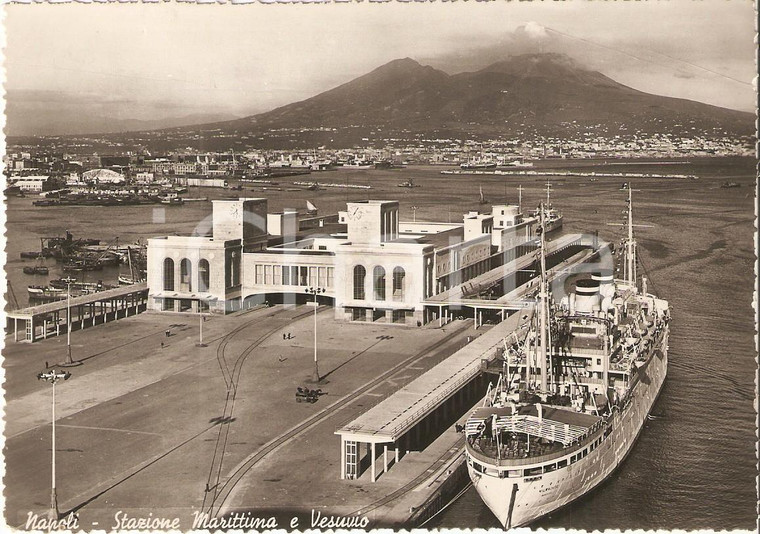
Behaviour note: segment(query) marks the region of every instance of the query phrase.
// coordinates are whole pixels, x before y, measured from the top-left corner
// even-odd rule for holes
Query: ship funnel
[[[614,295],[614,284],[613,275],[610,273],[593,273],[591,279],[599,284],[599,292],[602,298],[609,298],[611,299]]]
[[[600,287],[599,281],[591,279],[583,279],[576,282],[575,293],[575,313],[580,314],[592,314],[600,310],[600,297],[599,293]]]

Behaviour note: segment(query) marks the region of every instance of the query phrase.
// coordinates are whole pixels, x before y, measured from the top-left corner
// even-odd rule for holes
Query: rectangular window
[[[305,266],[300,266],[299,269],[299,285],[302,286],[307,286],[308,284],[308,268]]]
[[[312,266],[310,267],[309,268],[309,283],[308,281],[309,286],[313,287],[317,287],[318,286],[317,279],[317,268]]]
[[[557,467],[558,469],[566,467],[568,464],[568,460],[562,460],[557,463]]]
[[[279,265],[274,265],[273,268],[273,284],[276,285],[281,285],[282,283],[282,269]]]
[[[296,266],[291,266],[290,269],[290,281],[291,285],[297,286],[298,285],[298,267]]]
[[[333,287],[334,281],[334,268],[332,267],[328,267],[327,270],[327,276],[326,287],[331,288]]]
[[[282,281],[283,285],[289,285],[291,284],[290,279],[290,267],[288,266],[282,266]]]
[[[318,270],[318,286],[322,288],[326,288],[326,268],[324,267],[319,267]]]
[[[267,285],[271,285],[272,283],[272,265],[265,265],[264,268],[264,272],[265,284]]]
[[[258,284],[263,284],[264,280],[263,279],[263,266],[259,264],[255,265],[255,283]]]

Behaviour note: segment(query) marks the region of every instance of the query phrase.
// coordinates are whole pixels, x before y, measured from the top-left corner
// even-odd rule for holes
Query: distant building
[[[124,176],[117,172],[107,169],[94,169],[89,171],[84,172],[82,176],[82,181],[87,183],[102,184],[122,184],[126,181]]]
[[[9,178],[8,181],[9,185],[14,185],[24,192],[41,192],[52,188],[52,184],[49,179],[49,176],[23,176],[25,177],[13,178]]]

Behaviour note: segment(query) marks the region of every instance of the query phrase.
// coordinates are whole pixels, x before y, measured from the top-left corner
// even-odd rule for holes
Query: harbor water
[[[619,190],[623,181],[633,182],[635,222],[645,226],[636,229],[641,261],[639,272],[649,277],[651,290],[670,301],[672,312],[668,377],[654,411],[627,460],[604,484],[577,502],[537,522],[533,528],[614,529],[754,529],[756,520],[754,379],[755,371],[752,300],[754,255],[753,243],[754,161],[747,159],[715,159],[681,165],[614,166],[613,172],[645,172],[695,174],[698,180],[553,177],[552,203],[564,213],[565,232],[598,232],[601,239],[618,241],[624,229],[606,224],[623,222],[626,192]],[[490,203],[518,202],[518,185],[522,185],[523,208],[533,208],[544,196],[545,177],[441,175],[439,167],[360,171],[342,170],[310,175],[307,180],[371,185],[373,189],[328,188],[312,191],[283,188],[203,191],[203,197],[220,198],[235,196],[268,197],[270,212],[289,207],[303,209],[308,199],[326,214],[345,208],[345,201],[379,198],[400,200],[401,220],[430,220],[461,222],[462,213],[479,209],[480,187]],[[7,199],[7,273],[11,308],[27,306],[26,285],[45,285],[48,279],[62,276],[58,265],[49,258],[50,276],[24,275],[21,270],[35,261],[19,259],[20,252],[39,250],[39,237],[60,236],[68,229],[77,238],[99,238],[105,243],[117,236],[122,244],[159,235],[203,233],[210,227],[211,202],[192,202],[183,206],[77,207],[33,207],[31,197]],[[495,519],[472,489],[427,524],[427,528],[499,528]],[[119,267],[86,274],[88,280],[116,284]],[[398,187],[412,177],[417,188]],[[726,181],[736,182],[740,187],[721,188]]]

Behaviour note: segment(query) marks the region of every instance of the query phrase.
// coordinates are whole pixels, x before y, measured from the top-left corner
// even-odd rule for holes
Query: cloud
[[[549,36],[546,30],[543,26],[536,22],[530,21],[523,26],[522,29],[527,36],[534,39],[540,39]]]

